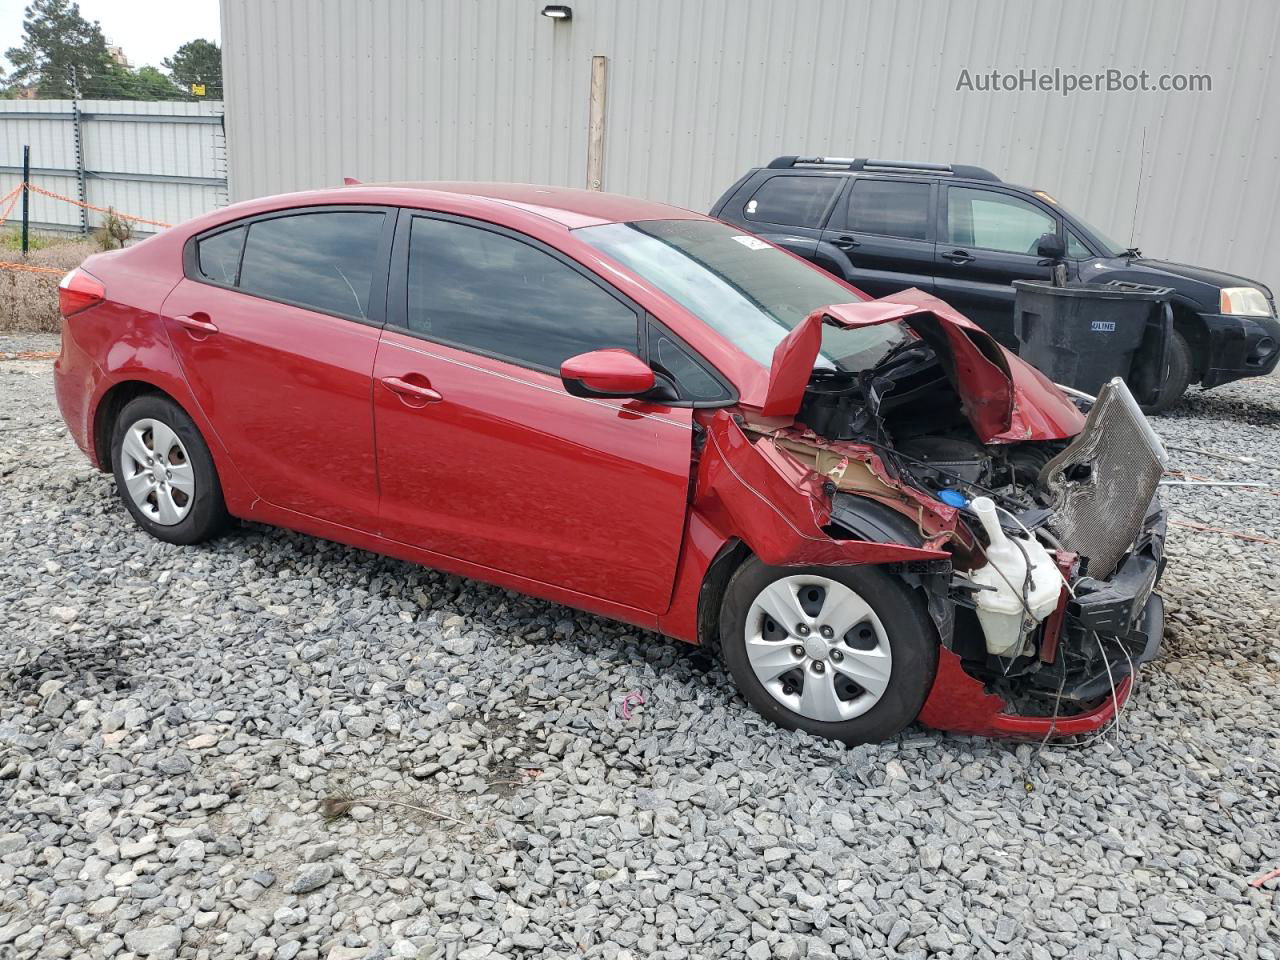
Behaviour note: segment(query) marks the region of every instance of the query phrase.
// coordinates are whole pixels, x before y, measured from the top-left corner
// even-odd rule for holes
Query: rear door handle
[[[833,245],[842,250],[848,251],[860,245],[861,242],[850,236],[842,236],[837,237],[833,242]]]
[[[402,397],[425,402],[440,402],[443,398],[440,393],[429,386],[419,384],[397,377],[382,377],[381,382],[389,389]]]
[[[194,333],[198,333],[206,335],[218,333],[218,328],[215,324],[208,320],[204,314],[199,314],[195,316],[178,315],[174,317],[176,321],[187,328]]]
[[[970,262],[976,258],[962,250],[955,250],[949,253],[945,253],[940,256],[956,264],[962,264]]]

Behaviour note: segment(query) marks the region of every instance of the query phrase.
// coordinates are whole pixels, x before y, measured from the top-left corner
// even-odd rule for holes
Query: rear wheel
[[[1163,413],[1181,400],[1189,386],[1192,372],[1192,358],[1189,344],[1182,334],[1174,330],[1172,334],[1168,354],[1168,364],[1163,384],[1156,402],[1143,408],[1149,414]]]
[[[931,686],[937,664],[937,634],[913,591],[893,576],[871,567],[827,568],[773,568],[752,557],[731,578],[722,606],[721,642],[724,659],[741,692],[755,710],[779,725],[852,744],[877,741],[892,737],[916,718]]]
[[[193,421],[176,403],[164,396],[149,394],[132,399],[119,413],[113,434],[112,449],[113,472],[121,499],[138,524],[155,538],[177,544],[194,544],[205,540],[224,530],[229,522],[217,473],[209,450]]]

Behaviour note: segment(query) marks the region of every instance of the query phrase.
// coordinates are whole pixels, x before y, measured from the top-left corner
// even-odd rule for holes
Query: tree
[[[160,70],[152,66],[143,66],[128,77],[128,91],[131,98],[141,100],[166,100],[185,99],[184,92],[179,88]]]
[[[97,21],[89,22],[81,16],[78,5],[67,0],[34,0],[24,13],[24,41],[22,46],[9,49],[6,54],[14,69],[7,82],[13,87],[35,84],[38,96],[45,98],[72,98],[78,91],[81,96],[105,98],[124,96],[121,72],[108,53],[104,36]]]
[[[222,67],[220,47],[216,43],[203,39],[197,39],[180,46],[173,56],[164,60],[163,65],[177,85],[190,95],[192,84],[204,84],[206,98],[218,99],[222,98]]]

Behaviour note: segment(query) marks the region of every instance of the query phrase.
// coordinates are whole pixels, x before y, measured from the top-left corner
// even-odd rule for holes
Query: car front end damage
[[[779,567],[879,564],[916,589],[939,634],[939,666],[919,720],[930,727],[965,733],[1036,738],[1096,732],[1122,709],[1139,666],[1158,654],[1164,626],[1163,605],[1155,590],[1164,566],[1165,513],[1155,494],[1166,461],[1162,446],[1122,381],[1112,381],[1095,400],[1069,398],[943,303],[915,290],[881,300],[817,310],[776,349],[768,399],[762,410],[705,411],[694,507],[720,529],[735,531],[764,562]],[[813,369],[823,324],[851,326],[900,321],[915,334],[869,370],[851,374]]]

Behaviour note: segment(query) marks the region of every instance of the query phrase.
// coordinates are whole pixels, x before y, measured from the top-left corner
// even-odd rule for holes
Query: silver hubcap
[[[128,495],[141,512],[151,520],[162,525],[174,525],[182,521],[190,511],[195,493],[194,473],[185,447],[171,428],[162,422],[154,419],[141,419],[132,424],[125,433],[121,448],[122,472]]]
[[[885,629],[868,603],[855,591],[840,582],[814,575],[786,576],[767,585],[754,600],[747,614],[745,633],[747,656],[758,680],[778,702],[807,719],[825,722],[845,721],[861,715],[875,705],[884,693],[891,675],[892,657]]]

